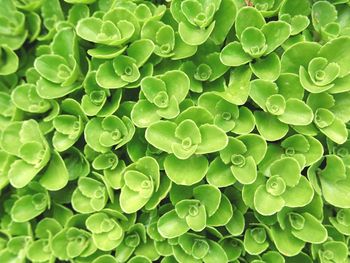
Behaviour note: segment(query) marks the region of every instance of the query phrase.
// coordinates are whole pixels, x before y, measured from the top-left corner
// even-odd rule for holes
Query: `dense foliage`
[[[16,262],[137,263],[159,262],[166,263],[239,263],[345,263],[349,262],[350,226],[350,143],[348,130],[350,118],[350,0],[176,0],[162,1],[128,0],[0,0],[0,263]]]

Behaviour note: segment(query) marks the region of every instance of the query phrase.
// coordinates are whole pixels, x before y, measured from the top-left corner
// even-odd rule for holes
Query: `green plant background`
[[[176,0],[157,1],[136,0],[0,0],[0,263],[46,263],[63,262],[86,263],[177,263],[310,263],[349,263],[350,225],[350,142],[349,138],[350,104],[350,1],[346,0]]]

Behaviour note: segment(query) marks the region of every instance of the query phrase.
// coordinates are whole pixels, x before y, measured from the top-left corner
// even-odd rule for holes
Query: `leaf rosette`
[[[225,237],[219,241],[219,243],[224,250],[226,254],[229,261],[233,261],[238,259],[245,252],[243,243],[240,239],[232,237]]]
[[[107,204],[108,198],[107,186],[102,182],[94,178],[88,177],[80,177],[78,180],[78,184],[77,188],[73,192],[71,199],[72,207],[78,212],[82,214],[86,214],[101,211],[105,206]]]
[[[75,144],[80,137],[84,130],[84,125],[88,120],[86,116],[80,106],[75,100],[71,99],[65,99],[61,104],[61,114],[57,115],[53,120],[53,126],[55,130],[52,140],[53,145],[56,150],[61,152],[67,150]]]
[[[228,186],[233,184],[237,181],[242,184],[250,184],[254,183],[258,175],[257,170],[257,166],[263,159],[267,149],[267,145],[265,141],[261,136],[253,134],[246,135],[243,135],[236,138],[230,137],[228,144],[224,149],[220,151],[220,156],[215,158],[210,165],[206,177],[208,182],[219,187]]]
[[[195,106],[189,108],[184,111],[174,121],[158,121],[148,127],[145,136],[147,141],[155,147],[172,155],[167,156],[164,163],[165,170],[169,178],[175,183],[185,185],[191,185],[200,181],[205,175],[208,165],[208,161],[204,154],[212,153],[222,150],[228,144],[228,138],[224,131],[213,124],[214,118],[211,113],[202,107]]]
[[[119,89],[114,91],[107,89],[102,88],[96,81],[96,72],[94,69],[93,71],[89,71],[83,83],[83,87],[85,92],[81,100],[81,107],[84,112],[87,116],[92,116],[105,117],[112,114],[119,108],[122,96],[122,90]]]
[[[264,68],[264,66],[271,68],[271,64],[274,67],[278,67],[279,61],[277,56],[273,51],[283,44],[289,37],[291,33],[291,28],[288,23],[281,21],[271,21],[267,23],[261,13],[256,9],[252,7],[244,7],[239,10],[237,14],[235,28],[237,37],[240,42],[236,41],[230,43],[223,48],[220,55],[220,58],[223,64],[228,66],[235,67],[246,64],[256,59],[260,63],[259,67]],[[266,58],[262,60],[258,59],[262,57]],[[258,63],[254,63],[252,65],[256,64]]]
[[[314,113],[313,123],[307,127],[307,128],[304,132],[310,133],[311,135],[315,135],[319,131],[332,141],[338,144],[342,144],[346,142],[348,136],[348,132],[346,124],[348,122],[347,109],[346,103],[342,103],[348,101],[348,96],[345,94],[336,94],[332,95],[325,92],[323,93],[313,94],[309,94],[307,99],[307,103]],[[296,127],[297,132],[299,127]]]
[[[38,114],[47,112],[49,110],[53,107],[50,102],[50,101],[42,98],[38,95],[35,84],[27,83],[26,84],[22,84],[16,87],[13,91],[11,95],[12,102],[14,103],[17,108],[22,110],[26,112],[34,113],[38,113]]]
[[[324,157],[316,163],[309,167],[307,174],[309,179],[313,186],[315,190],[318,194],[322,195],[327,202],[332,205],[339,208],[350,208],[349,201],[350,196],[348,190],[350,186],[349,181],[349,172],[342,159],[336,155],[332,154]],[[325,162],[325,168],[320,168],[321,162]]]
[[[211,185],[206,185],[201,185],[194,188],[192,193],[188,197],[193,199],[180,199],[177,202],[173,201],[175,208],[169,211],[160,217],[157,223],[159,234],[165,238],[174,238],[182,235],[190,230],[197,232],[201,232],[207,227],[213,227],[226,226],[230,221],[234,213],[233,208],[227,196],[220,193],[219,189]],[[176,190],[173,194],[171,191],[169,195],[176,194]],[[171,227],[174,225],[178,226],[175,228]]]
[[[253,255],[258,255],[266,251],[269,246],[270,242],[267,234],[267,230],[264,227],[260,226],[256,226],[258,227],[253,227],[246,229],[243,242],[245,250],[250,254]]]
[[[209,111],[214,117],[214,124],[226,132],[232,132],[238,134],[248,134],[254,129],[255,123],[254,115],[248,108],[244,106],[240,107],[226,100],[217,93],[213,92],[206,92],[199,97],[198,101],[198,105],[204,108]]]
[[[46,189],[37,182],[30,182],[23,190],[22,195],[18,197],[18,198],[13,204],[10,211],[11,217],[13,221],[21,223],[26,222],[33,219],[43,213],[50,205],[50,198]]]
[[[51,242],[51,246],[54,256],[61,260],[68,260],[80,257],[86,257],[92,255],[97,249],[93,242],[92,237],[90,232],[85,229],[83,222],[79,222],[82,226],[74,225],[68,225],[54,236],[53,237]],[[83,218],[77,218],[79,221]]]
[[[220,50],[215,46],[214,46],[212,41],[207,42],[199,47],[197,52],[191,61],[185,61],[179,68],[186,73],[190,80],[190,90],[197,93],[201,93],[207,86],[213,85],[214,81],[219,81],[222,76],[228,71],[229,67],[221,63],[220,58]],[[208,50],[211,50],[209,55]]]
[[[87,145],[97,152],[104,153],[108,151],[113,147],[117,149],[121,147],[131,140],[133,136],[135,131],[135,127],[131,121],[128,117],[124,116],[120,118],[114,115],[111,115],[104,118],[98,117],[93,118],[86,124],[84,134]]]
[[[85,223],[87,228],[92,234],[92,239],[94,243],[97,248],[103,251],[109,251],[115,248],[123,241],[124,235],[124,231],[122,227],[115,218],[108,214],[103,212],[99,212],[91,215],[86,219]]]
[[[190,83],[186,74],[181,71],[177,71],[169,71],[162,75],[154,77],[147,77],[142,80],[141,85],[141,99],[135,104],[131,113],[131,117],[136,126],[143,128],[147,127],[163,118],[168,119],[172,119],[178,116],[180,112],[179,105],[185,98],[189,91]]]
[[[125,213],[133,213],[139,210],[146,205],[151,199],[153,194],[159,189],[160,183],[160,177],[159,166],[157,162],[154,158],[150,157],[143,157],[135,162],[124,169],[122,173],[121,186],[121,193],[119,198],[120,202],[120,206]]]
[[[273,16],[278,12],[280,7],[283,2],[283,0],[251,0],[251,4],[265,17],[269,17]]]
[[[277,248],[283,255],[292,256],[299,254],[306,244],[311,242],[312,246],[324,243],[328,238],[328,232],[326,227],[322,223],[322,206],[323,204],[321,199],[317,196],[306,206],[299,208],[283,208],[277,215],[277,223],[271,227],[271,233],[274,242]]]
[[[291,157],[297,160],[301,168],[307,167],[313,164],[322,158],[324,151],[323,147],[320,141],[315,138],[311,136],[299,134],[295,134],[286,138],[278,145],[268,145],[266,154],[263,160],[259,165],[259,169],[262,173],[267,174],[267,171],[272,162],[277,159],[287,157]]]
[[[50,242],[52,239],[52,237],[62,230],[62,226],[60,224],[56,219],[48,217],[41,220],[36,226],[35,231],[35,235],[37,239],[32,242],[28,247],[27,254],[28,259],[34,261],[40,262],[49,261],[53,257],[53,253],[50,247]]]
[[[348,85],[346,85],[349,78],[350,69],[349,65],[350,57],[345,51],[350,42],[350,38],[345,36],[334,39],[321,46],[320,44],[311,42],[301,42],[294,45],[287,49],[281,58],[282,68],[282,72],[294,73],[299,75],[300,82],[305,90],[309,91],[311,93],[319,93],[327,91],[332,94],[348,91]],[[308,52],[308,55],[303,57],[299,54]]]
[[[286,0],[281,4],[279,12],[279,19],[290,24],[291,28],[291,36],[296,36],[300,33],[302,32],[309,26],[310,22],[309,16],[311,12],[311,5],[309,1],[300,1],[297,6],[293,0]]]
[[[186,44],[180,37],[178,32],[175,32],[171,26],[164,23],[160,21],[148,20],[143,26],[141,32],[141,39],[150,39],[155,44],[155,48],[154,53],[160,57],[166,58],[170,57],[173,59],[183,59],[191,56],[197,51],[197,47]]]
[[[102,18],[94,17],[83,18],[78,22],[77,27],[77,34],[82,38],[86,40],[94,43],[101,44],[109,46],[118,46],[122,45],[126,43],[131,39],[136,37],[140,30],[139,24],[135,16],[130,11],[125,8],[120,7],[111,10],[104,14]]]
[[[106,89],[119,89],[124,87],[127,88],[134,88],[139,86],[139,84],[144,77],[152,75],[153,71],[153,64],[149,63],[146,63],[149,58],[152,54],[154,50],[154,45],[152,41],[147,39],[140,39],[132,43],[126,50],[126,54],[118,56],[112,60],[107,61],[101,64],[98,68],[96,74],[96,81],[98,85]]]
[[[253,80],[250,84],[250,91],[249,95],[252,99],[263,111],[256,111],[254,112],[257,129],[264,138],[269,141],[275,141],[284,137],[287,133],[289,129],[288,125],[306,126],[312,123],[314,115],[311,107],[302,100],[304,92],[301,86],[297,83],[293,92],[289,92],[291,87],[290,82],[295,83],[297,80],[297,75],[287,74],[280,76],[276,83],[269,81],[261,80]]]
[[[6,0],[0,0],[0,4],[2,7],[0,11],[0,18],[1,22],[0,31],[0,46],[6,45],[12,50],[16,50],[20,48],[24,43],[28,35],[28,31],[26,29],[26,18],[25,14],[17,10],[14,1]]]
[[[80,57],[76,35],[72,28],[64,28],[56,34],[51,44],[49,53],[37,57],[34,62],[34,68],[39,73],[40,77],[36,84],[37,86],[37,92],[40,97],[47,99],[54,99],[62,97],[80,88],[82,83],[83,59]]]
[[[131,226],[127,232],[126,231],[125,236],[122,242],[116,249],[115,257],[118,263],[119,262],[126,262],[133,255],[135,251],[141,244],[145,244],[147,239],[147,235],[146,231],[145,226],[140,223],[136,223],[135,225]]]
[[[16,236],[9,239],[7,243],[4,246],[0,253],[1,258],[9,262],[12,261],[25,261],[26,259],[26,251],[28,247],[32,242],[32,238],[28,235],[19,235],[21,236]]]
[[[178,29],[180,37],[186,44],[196,46],[203,44],[210,36],[218,44],[223,42],[234,22],[236,11],[236,6],[234,1],[228,0],[202,1],[200,0],[188,0],[184,1],[176,0],[171,2],[170,11],[175,20],[178,22]]]
[[[157,21],[161,20],[166,11],[166,6],[164,5],[155,5],[154,3],[150,2],[142,2],[137,4],[133,2],[133,6],[129,5],[129,10],[132,10],[134,14],[138,20],[141,24],[144,24],[149,21]],[[120,5],[123,6],[123,4],[121,1]],[[118,7],[118,2],[117,5]]]
[[[21,188],[27,185],[46,165],[50,159],[50,149],[48,143],[40,130],[38,123],[34,119],[21,122],[13,122],[4,129],[1,136],[1,148],[7,153],[15,157],[15,159],[12,163],[8,172],[8,177],[11,184],[17,188]]]
[[[324,1],[313,3],[311,15],[312,21],[313,26],[320,36],[321,39],[326,42],[333,39],[338,38],[341,33],[342,28],[341,21],[338,20],[338,12],[335,6],[331,3]]]
[[[310,203],[314,195],[314,190],[311,183],[305,177],[301,175],[301,169],[298,162],[294,158],[286,157],[275,161],[270,166],[267,178],[261,174],[259,174],[255,182],[249,185],[245,185],[243,191],[243,199],[248,206],[253,208],[260,214],[266,216],[274,215],[285,207],[303,207]]]
[[[347,248],[347,244],[345,244],[345,242],[333,240],[330,240],[321,245],[313,246],[314,248],[314,258],[318,258],[319,261],[323,263],[328,262],[331,260],[341,262],[347,259],[347,255],[348,253],[346,249]]]
[[[228,262],[227,256],[223,248],[216,242],[212,240],[204,238],[200,235],[189,233],[180,236],[179,238],[177,246],[173,246],[173,255],[175,259],[179,262],[183,263],[188,262],[209,262],[213,261],[224,262]]]

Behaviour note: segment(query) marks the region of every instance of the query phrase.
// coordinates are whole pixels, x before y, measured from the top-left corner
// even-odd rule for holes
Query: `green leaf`
[[[36,59],[34,65],[35,68],[39,73],[42,76],[46,79],[54,83],[63,83],[66,79],[71,73],[71,69],[68,64],[66,60],[61,56],[51,54],[53,55],[43,55]]]
[[[266,39],[263,33],[260,29],[253,27],[248,27],[242,32],[241,37],[241,44],[244,51],[248,54],[254,58],[258,58],[262,56],[266,50],[267,49],[266,40]]]
[[[246,134],[248,135],[243,135],[238,137],[239,140],[243,142],[247,149],[246,153],[245,154],[253,157],[257,165],[258,164],[263,160],[267,150],[267,144],[265,140],[260,136],[255,134]]]
[[[208,169],[208,161],[206,157],[200,155],[196,156],[191,156],[190,158],[183,160],[178,159],[173,155],[168,155],[165,160],[164,165],[165,171],[170,180],[177,184],[182,185],[192,185],[202,180],[204,177]]]
[[[14,103],[16,107],[24,111],[35,113],[42,113],[46,112],[51,108],[51,104],[46,100],[41,98],[37,93],[35,85],[31,84],[24,84],[17,86],[13,91],[11,95],[12,102]]]
[[[223,64],[227,66],[236,67],[243,65],[251,61],[252,59],[243,49],[241,44],[238,42],[232,42],[223,48],[220,54],[220,59]]]
[[[310,61],[315,57],[319,56],[319,50],[321,49],[321,45],[317,43],[313,42],[300,42],[293,45],[286,50],[283,54],[281,58],[282,72],[285,73],[290,73],[299,74],[299,70],[302,65],[306,69]]]
[[[296,125],[307,125],[311,123],[313,119],[314,116],[312,110],[307,104],[300,100],[296,99],[288,99],[286,102],[286,107],[284,113],[278,117],[279,120],[284,123]]]
[[[213,186],[209,185],[202,185],[193,189],[193,194],[194,198],[200,201],[205,207],[209,217],[213,215],[217,210],[219,207],[221,197],[221,193],[219,189]]]
[[[305,245],[305,242],[302,241],[291,234],[290,230],[282,230],[278,225],[274,225],[271,229],[271,236],[274,243],[279,252],[286,256],[290,257],[298,255],[301,251]]]
[[[225,227],[230,234],[234,236],[238,236],[242,234],[244,230],[245,226],[245,220],[244,216],[240,210],[236,209],[234,209],[233,212],[233,214],[230,220],[225,226]]]
[[[299,181],[301,176],[300,174],[301,170],[299,165],[297,161],[294,158],[290,157],[286,157],[278,160],[276,160],[271,164],[270,171],[270,175],[276,175],[281,176],[284,180],[287,186],[293,187],[297,185]]]
[[[289,129],[288,125],[285,124],[281,122],[274,116],[264,112],[256,111],[254,114],[257,128],[260,134],[265,140],[270,141],[275,141],[280,139],[284,137],[287,133]]]
[[[243,106],[239,108],[239,117],[236,121],[236,125],[232,131],[233,133],[240,134],[247,134],[251,132],[254,129],[255,125],[255,118],[252,112],[246,107]]]
[[[68,183],[69,177],[68,171],[63,159],[62,158],[57,151],[53,151],[51,155],[51,159],[47,167],[40,178],[39,182],[43,186],[48,190],[52,191],[56,191],[61,189],[65,187]]]
[[[209,240],[209,248],[210,246],[208,253],[203,259],[203,262],[206,263],[225,262],[227,262],[228,261],[227,256],[225,252],[221,246],[217,243],[211,240]]]
[[[305,220],[302,229],[298,229],[292,228],[291,231],[292,234],[299,239],[306,242],[317,244],[323,243],[327,238],[327,231],[320,221],[318,221],[315,217],[308,213],[302,213],[302,216]]]
[[[197,154],[204,154],[219,151],[226,147],[227,143],[228,143],[228,139],[224,131],[219,128],[216,126],[208,124],[205,124],[199,127],[199,128],[201,136],[201,142],[198,146],[197,150],[196,151]]]
[[[148,127],[161,119],[161,118],[157,112],[157,106],[151,103],[147,100],[139,100],[134,106],[132,111],[131,114],[131,118],[134,124],[139,127],[143,128]]]
[[[254,158],[250,156],[249,155],[246,159],[245,157],[244,164],[242,165],[231,165],[230,169],[233,175],[236,179],[236,180],[242,184],[250,184],[254,182],[256,180],[257,176],[257,167]]]
[[[11,210],[11,215],[12,219],[16,222],[25,222],[30,220],[36,217],[42,213],[47,209],[48,203],[49,202],[48,197],[45,193],[37,193],[33,195],[27,195],[23,196],[16,201],[13,206]]]
[[[265,35],[267,48],[265,52],[265,55],[269,54],[284,43],[289,37],[291,32],[291,28],[289,24],[285,22],[281,21],[272,21],[262,26],[261,30],[264,34]]]
[[[280,20],[286,22],[290,24],[291,28],[291,34],[292,36],[296,35],[300,33],[307,28],[310,23],[310,21],[307,16],[303,15],[298,15],[292,16],[288,14],[284,14],[280,16]]]
[[[272,53],[267,56],[257,60],[255,63],[250,63],[250,67],[255,75],[262,80],[273,81],[277,80],[280,75],[281,69],[281,63],[279,58],[277,54],[276,53]]]
[[[220,205],[219,206],[215,213],[210,217],[208,218],[207,223],[210,226],[215,226],[213,227],[219,226],[223,226],[227,224],[230,220],[232,217],[233,213],[233,209],[230,201],[226,196],[222,194],[221,197]]]
[[[129,57],[131,57],[135,60],[138,67],[143,66],[152,54],[154,50],[155,46],[154,46],[153,42],[147,39],[141,39],[136,41],[135,41],[128,47],[126,51]]]
[[[236,34],[239,40],[241,37],[242,33],[246,28],[251,27],[259,28],[259,29],[265,24],[265,20],[261,14],[256,8],[250,7],[244,7],[239,10],[237,14],[235,26]]]
[[[230,78],[228,86],[226,90],[222,92],[218,92],[217,94],[229,102],[238,105],[242,105],[247,101],[250,89],[250,80],[252,73],[250,67],[246,66],[242,66],[236,68],[230,72]]]
[[[299,75],[300,77],[300,82],[304,88],[306,90],[312,93],[320,93],[328,90],[332,88],[333,86],[333,84],[331,84],[323,86],[316,85],[311,79],[308,72],[306,71],[304,67],[300,67]]]
[[[116,74],[114,70],[113,65],[111,61],[107,61],[99,66],[96,73],[96,81],[98,84],[100,86],[107,89],[115,89],[123,87],[128,84],[127,83],[127,82],[123,80],[118,76]]]
[[[6,45],[1,45],[0,48],[1,63],[0,68],[0,75],[8,75],[16,72],[18,68],[19,60],[15,52]]]
[[[337,11],[335,7],[335,6],[328,2],[316,2],[312,7],[312,21],[313,25],[317,31],[319,31],[328,24],[334,22],[337,18]]]
[[[302,176],[299,180],[298,184],[293,187],[286,190],[282,195],[282,197],[285,201],[285,206],[292,207],[302,207],[310,203],[311,202],[314,195],[314,191],[311,184],[306,178]]]
[[[235,3],[233,0],[222,0],[219,8],[214,15],[215,27],[212,33],[211,32],[210,38],[218,45],[224,42],[224,41],[232,26],[235,21],[237,10]]]
[[[22,160],[17,160],[12,163],[8,172],[8,177],[11,184],[12,185],[17,188],[21,188],[27,185],[37,174],[40,170],[31,165],[30,165]]]
[[[211,33],[212,33],[215,26],[215,22],[212,22],[207,28],[201,29],[198,28],[186,23],[180,22],[178,28],[181,39],[187,44],[193,46],[197,46],[203,44],[209,37]]]
[[[206,175],[206,179],[208,182],[210,184],[217,187],[224,187],[228,186],[233,185],[236,181],[235,177],[233,176],[231,172],[230,167],[223,163],[220,157],[216,157],[210,164]]]
[[[250,84],[250,91],[249,95],[253,100],[261,108],[266,111],[267,101],[269,97],[278,93],[278,88],[276,84],[270,81],[268,81],[256,79],[257,80],[253,80]]]
[[[190,208],[188,217],[187,215],[186,218],[186,222],[192,231],[199,232],[203,230],[206,226],[206,221],[207,217],[206,210],[204,205],[199,205],[201,206]]]
[[[49,249],[47,249],[48,244],[47,240],[41,239],[34,241],[33,243],[29,245],[27,253],[27,258],[28,256],[29,260],[35,261],[42,262],[50,260],[51,256],[51,251],[44,251]]]
[[[348,37],[341,37],[336,39],[335,39],[326,43],[319,51],[319,55],[327,59],[329,63],[334,62],[335,62],[339,65],[340,69],[339,77],[343,77],[349,74],[350,72],[350,68],[349,64],[350,58],[349,54],[346,52],[346,48],[350,43],[350,38]]]
[[[172,153],[171,145],[176,142],[175,133],[176,128],[176,124],[172,122],[168,121],[159,121],[149,126],[146,130],[145,137],[148,142],[155,147],[163,151],[165,151],[169,153]],[[158,139],[161,138],[161,140]]]
[[[117,262],[115,258],[113,256],[109,255],[102,255],[98,257],[93,260],[92,263],[115,263]]]
[[[257,255],[261,253],[267,249],[269,245],[269,244],[266,239],[267,238],[265,229],[261,227],[258,227],[254,228],[248,228],[245,233],[244,238],[244,247],[247,252],[252,255]]]
[[[149,200],[150,196],[153,192],[153,185],[151,181],[149,181],[147,177],[140,173],[130,171],[124,174],[124,179],[125,181],[129,178],[133,180],[138,180],[139,185],[135,188],[136,185],[132,188],[130,183],[126,183],[126,186],[122,187],[120,197],[120,206],[124,212],[129,214],[134,213],[141,209]],[[142,190],[141,186],[146,182],[148,182],[147,188]],[[135,176],[138,174],[139,176]],[[125,176],[130,175],[127,177]]]
[[[282,197],[278,196],[274,196],[267,192],[266,187],[265,185],[260,185],[257,189],[254,195],[254,205],[256,210],[261,214],[265,216],[273,215],[274,214],[280,211],[284,207],[285,203]]]
[[[278,87],[278,93],[281,94],[287,101],[289,98],[293,98],[302,100],[304,96],[304,89],[302,85],[300,83],[298,75],[290,73],[282,73],[277,80],[276,83]]]
[[[330,139],[338,144],[343,144],[346,140],[348,136],[348,131],[345,124],[340,120],[338,118],[334,118],[334,121],[329,126],[322,128],[320,128],[320,131],[326,135]]]
[[[186,233],[189,229],[189,228],[185,220],[178,217],[175,211],[176,210],[173,210],[166,213],[162,216],[160,218],[157,223],[158,230],[161,235],[165,238],[173,238],[178,237]]]

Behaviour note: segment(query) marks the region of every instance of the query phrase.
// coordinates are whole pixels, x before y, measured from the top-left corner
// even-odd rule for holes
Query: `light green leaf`
[[[158,221],[157,225],[159,233],[165,238],[173,238],[181,236],[189,230],[189,228],[185,220],[186,219],[183,219],[179,218],[175,211],[176,210],[173,210],[166,213],[162,216],[160,218]]]
[[[168,155],[165,160],[164,165],[165,171],[168,177],[175,183],[181,185],[192,185],[202,180],[204,177],[208,169],[208,161],[206,157],[200,155],[196,156],[191,156],[190,158],[183,160],[178,159],[173,155]]]

